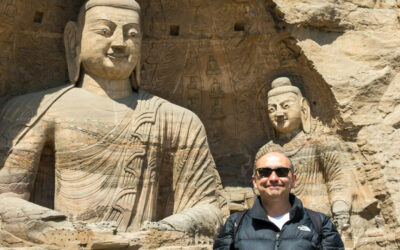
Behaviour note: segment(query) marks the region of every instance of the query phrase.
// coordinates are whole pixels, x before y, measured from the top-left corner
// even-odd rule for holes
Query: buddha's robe
[[[354,173],[356,167],[356,163],[345,150],[342,142],[335,137],[330,135],[309,135],[301,132],[289,141],[284,143],[276,140],[272,140],[262,147],[257,154],[257,156],[266,154],[268,152],[276,151],[281,152],[290,158],[294,166],[297,179],[293,193],[302,200],[306,207],[322,212],[332,217],[332,207],[335,202],[344,202],[348,207],[354,211],[358,210],[362,206],[367,207],[374,199],[367,199],[365,194],[359,192],[359,183]]]
[[[213,234],[223,222],[223,211],[227,204],[222,195],[221,182],[209,149],[204,128],[198,117],[190,111],[141,90],[117,102],[109,98],[98,96],[80,88],[70,87],[63,87],[48,91],[30,94],[15,98],[6,105],[0,115],[0,148],[0,193],[12,193],[28,200],[41,194],[34,194],[36,177],[40,166],[44,164],[41,155],[54,155],[54,166],[43,168],[48,170],[54,169],[55,186],[54,191],[54,209],[64,213],[73,221],[81,220],[87,222],[114,221],[120,231],[138,230],[145,221],[161,221],[180,231],[200,230]]]

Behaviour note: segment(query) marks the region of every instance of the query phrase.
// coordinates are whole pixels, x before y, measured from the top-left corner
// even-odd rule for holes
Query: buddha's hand
[[[350,206],[347,202],[339,200],[334,202],[332,206],[333,220],[334,223],[338,229],[339,232],[343,232],[347,230],[350,226]]]
[[[168,223],[161,221],[154,222],[150,221],[145,221],[140,229],[140,231],[154,230],[161,231],[175,231],[175,229]]]
[[[339,232],[343,232],[347,230],[350,227],[349,218],[350,217],[348,212],[346,213],[339,213],[334,215],[333,221],[337,228]]]

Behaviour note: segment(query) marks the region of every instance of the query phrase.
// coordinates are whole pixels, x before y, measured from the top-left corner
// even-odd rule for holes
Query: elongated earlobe
[[[302,122],[303,130],[306,134],[309,134],[311,131],[311,114],[310,107],[309,103],[306,98],[302,98],[301,103],[301,118]]]
[[[64,43],[66,55],[67,64],[68,68],[69,79],[71,83],[76,84],[79,78],[80,70],[80,52],[79,41],[77,40],[78,36],[77,37],[78,28],[76,23],[71,21],[70,21],[66,24],[64,32]]]
[[[131,77],[131,83],[132,87],[134,90],[138,90],[140,86],[141,78],[141,66],[142,68],[141,61],[141,57],[139,56],[137,64],[135,68],[132,73]]]

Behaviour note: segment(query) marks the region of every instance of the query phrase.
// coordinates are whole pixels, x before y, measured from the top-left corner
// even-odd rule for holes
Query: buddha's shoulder
[[[57,87],[45,90],[29,93],[22,95],[16,96],[11,99],[7,102],[5,106],[10,105],[22,105],[37,102],[43,102],[44,99],[48,99],[57,95],[65,92],[74,87],[72,86],[74,85],[67,84],[69,85],[64,85]]]
[[[18,117],[18,119],[23,119],[23,117],[32,117],[36,115],[42,113],[40,112],[49,108],[52,103],[56,102],[61,96],[74,87],[71,85],[65,85],[50,89],[26,94],[14,97],[7,102],[2,109],[0,115],[1,119],[8,119],[12,120],[14,117]]]

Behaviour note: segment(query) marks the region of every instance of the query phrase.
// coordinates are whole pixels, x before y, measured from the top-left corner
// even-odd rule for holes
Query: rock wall
[[[225,187],[231,198],[231,210],[241,210],[251,205],[250,199],[253,195],[249,187],[252,165],[255,152],[272,137],[272,130],[267,118],[266,107],[266,96],[271,80],[280,75],[289,75],[310,101],[313,116],[317,129],[333,131],[340,135],[349,145],[354,155],[364,160],[358,170],[364,182],[372,184],[374,195],[379,201],[380,216],[374,220],[386,226],[387,237],[378,234],[370,237],[358,247],[378,246],[390,249],[399,244],[399,239],[394,232],[399,227],[400,209],[400,156],[398,152],[400,148],[400,42],[399,1],[391,0],[329,0],[325,1],[309,0],[140,0],[144,22],[144,35],[142,54],[142,88],[194,111],[201,119],[206,127],[210,145]],[[0,104],[12,96],[57,86],[67,83],[67,75],[63,44],[63,29],[67,20],[76,18],[77,12],[83,0],[68,1],[52,0],[1,0],[0,5]]]
[[[57,86],[66,82],[67,76],[65,57],[63,42],[63,32],[65,24],[70,18],[74,17],[83,1],[42,0],[38,1],[32,0],[2,0],[0,3],[0,46],[1,50],[0,55],[0,104],[7,97]]]
[[[338,110],[344,122],[338,128],[338,132],[350,143],[354,143],[354,148],[359,150],[364,160],[364,166],[366,173],[366,181],[373,185],[375,197],[380,200],[385,222],[393,229],[397,229],[400,216],[400,197],[399,193],[400,173],[399,137],[400,133],[400,75],[399,71],[400,63],[400,36],[398,36],[400,27],[400,1],[311,1],[284,1],[278,0],[267,2],[268,7],[278,18],[278,22],[287,27],[287,32],[296,40],[296,44],[328,85],[338,103]]]

